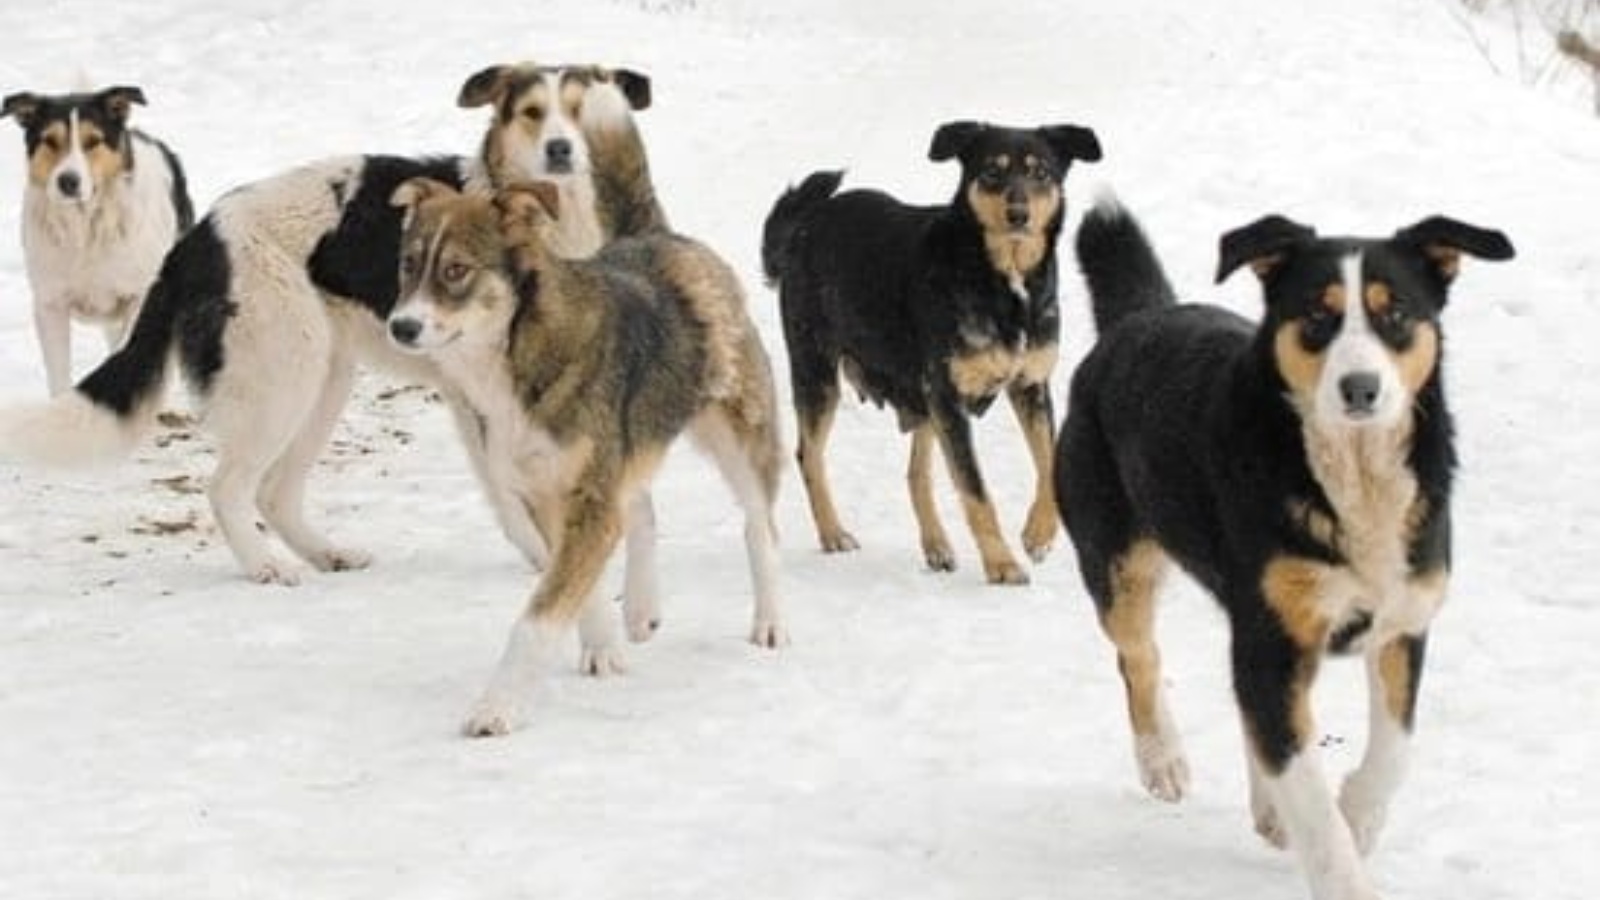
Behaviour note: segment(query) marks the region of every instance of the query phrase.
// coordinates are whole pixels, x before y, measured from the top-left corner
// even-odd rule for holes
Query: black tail
[[[1076,251],[1080,268],[1088,285],[1096,328],[1102,334],[1125,316],[1145,309],[1174,304],[1175,295],[1155,253],[1139,224],[1113,196],[1101,197],[1084,217],[1076,236]]]
[[[810,175],[798,186],[787,189],[775,203],[766,220],[763,232],[762,259],[764,272],[769,285],[776,285],[783,277],[787,265],[790,241],[800,220],[818,205],[831,197],[839,188],[844,171],[819,171]]]

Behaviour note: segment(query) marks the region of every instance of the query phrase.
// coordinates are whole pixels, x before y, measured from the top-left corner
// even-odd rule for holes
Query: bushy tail
[[[818,205],[831,197],[838,189],[843,177],[843,171],[818,171],[807,177],[800,185],[787,189],[776,201],[765,222],[763,233],[762,258],[764,273],[769,285],[776,285],[783,277],[787,265],[790,241],[800,220]]]
[[[584,105],[580,121],[590,155],[592,176],[595,182],[597,211],[608,242],[613,239],[670,230],[668,220],[655,191],[642,139],[628,103],[621,90],[612,85],[596,85]]]
[[[1103,333],[1125,316],[1146,309],[1175,303],[1175,295],[1156,255],[1138,222],[1121,205],[1114,195],[1105,192],[1084,216],[1076,236],[1076,252],[1080,268],[1088,286],[1094,320],[1098,331]]]
[[[0,460],[51,467],[75,467],[107,462],[126,457],[152,424],[164,392],[178,303],[167,279],[161,278],[149,289],[127,342],[70,390],[44,403],[23,404],[0,408]]]

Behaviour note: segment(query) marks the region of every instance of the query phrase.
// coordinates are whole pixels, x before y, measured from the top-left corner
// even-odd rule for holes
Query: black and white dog
[[[298,569],[274,556],[255,514],[299,557],[324,572],[364,567],[367,553],[335,545],[306,521],[303,509],[305,481],[346,403],[359,362],[374,364],[426,383],[437,383],[437,371],[427,360],[398,352],[387,340],[385,321],[397,298],[401,216],[389,197],[408,178],[428,177],[453,186],[486,190],[497,182],[539,177],[564,188],[574,181],[601,181],[597,169],[625,166],[653,203],[643,158],[590,160],[588,149],[571,146],[591,134],[614,153],[639,145],[631,110],[648,104],[648,79],[635,73],[589,66],[554,68],[524,64],[488,68],[466,81],[458,101],[462,107],[494,106],[483,158],[356,156],[320,161],[239,187],[225,196],[167,253],[126,343],[71,391],[43,407],[0,412],[0,458],[68,465],[123,455],[152,420],[171,362],[176,362],[205,409],[205,423],[218,442],[218,463],[207,492],[219,526],[246,577],[260,582],[295,583]],[[540,567],[547,550],[520,499],[485,467],[478,424],[470,408],[451,401],[463,439],[509,538]],[[564,251],[592,254],[616,217],[596,208],[598,198],[616,193],[585,186],[567,218],[573,229],[559,237]],[[559,127],[559,143],[546,132]]]
[[[1279,216],[1268,217],[1222,236],[1218,281],[1248,265],[1263,282],[1266,315],[1256,324],[1215,306],[1178,304],[1156,257],[1134,219],[1109,199],[1090,210],[1076,243],[1100,338],[1075,373],[1055,465],[1058,503],[1103,630],[1116,646],[1141,779],[1151,794],[1176,802],[1188,788],[1188,766],[1165,699],[1154,628],[1154,595],[1173,561],[1218,599],[1231,621],[1233,683],[1247,738],[1252,810],[1257,830],[1272,843],[1296,849],[1318,900],[1373,900],[1376,896],[1358,857],[1371,850],[1404,772],[1430,622],[1444,600],[1450,567],[1450,494],[1456,459],[1441,373],[1441,315],[1462,254],[1500,261],[1514,255],[1506,236],[1441,217],[1429,218],[1385,238],[1327,238]],[[1363,655],[1370,687],[1370,733],[1365,755],[1336,800],[1325,783],[1310,695],[1320,663],[1327,653]]]
[[[133,105],[147,102],[140,87],[116,86],[90,93],[47,95],[25,92],[5,96],[0,115],[14,118],[23,131],[28,165],[22,217],[22,238],[34,305],[34,320],[51,396],[71,388],[71,322],[76,319],[103,327],[109,351],[119,344],[164,256],[179,234],[193,224],[194,213],[180,160],[164,143],[128,125]]]

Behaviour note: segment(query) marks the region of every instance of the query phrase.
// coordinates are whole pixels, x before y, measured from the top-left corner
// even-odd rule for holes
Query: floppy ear
[[[1219,265],[1215,280],[1219,284],[1240,267],[1248,263],[1258,277],[1264,280],[1282,263],[1291,250],[1314,239],[1316,235],[1313,229],[1294,222],[1280,215],[1269,215],[1243,227],[1225,233],[1219,240]]]
[[[459,108],[475,108],[498,102],[508,85],[510,76],[516,68],[509,65],[497,65],[488,67],[474,74],[465,81],[458,94],[457,103]]]
[[[124,123],[129,119],[132,104],[146,105],[146,100],[141,88],[134,86],[117,86],[100,91],[96,96],[99,103],[116,121]]]
[[[447,184],[427,177],[414,177],[403,182],[391,193],[390,204],[403,209],[401,229],[409,228],[420,205],[430,199],[458,193]]]
[[[1459,271],[1460,258],[1463,253],[1489,261],[1501,261],[1513,258],[1515,251],[1509,240],[1501,231],[1481,228],[1442,216],[1433,216],[1396,232],[1394,240],[1416,247],[1427,258],[1442,281],[1448,284]]]
[[[1088,128],[1074,125],[1058,125],[1039,128],[1038,131],[1054,153],[1063,160],[1077,159],[1089,162],[1099,161],[1102,157],[1101,147],[1094,131]]]
[[[931,161],[940,162],[959,156],[977,136],[988,128],[986,124],[970,121],[957,121],[942,125],[936,130],[928,154]]]
[[[652,103],[651,82],[649,76],[627,69],[614,69],[609,72],[610,77],[627,99],[631,108],[636,111],[648,109]]]
[[[501,215],[501,232],[509,233],[522,228],[535,228],[547,221],[555,220],[559,214],[559,190],[552,182],[538,180],[514,183],[496,192],[493,202]]]
[[[0,117],[11,116],[15,117],[19,125],[25,129],[30,127],[42,101],[40,97],[32,93],[22,92],[6,96],[0,106]]]

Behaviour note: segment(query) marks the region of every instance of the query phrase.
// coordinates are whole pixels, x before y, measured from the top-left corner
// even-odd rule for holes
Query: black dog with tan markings
[[[1371,850],[1403,773],[1430,623],[1444,598],[1450,565],[1450,487],[1456,460],[1441,375],[1441,315],[1462,254],[1508,260],[1514,249],[1501,233],[1434,216],[1384,239],[1320,238],[1310,229],[1274,215],[1223,236],[1218,281],[1248,264],[1262,280],[1267,310],[1259,326],[1215,306],[1178,304],[1138,224],[1108,200],[1087,214],[1076,242],[1101,337],[1075,374],[1056,458],[1056,497],[1102,627],[1117,648],[1141,777],[1152,794],[1174,802],[1187,790],[1188,766],[1165,700],[1154,633],[1154,593],[1172,560],[1220,600],[1231,622],[1233,682],[1247,737],[1252,809],[1258,831],[1274,844],[1296,848],[1317,898],[1376,898],[1358,857]],[[1370,686],[1370,733],[1366,754],[1335,802],[1321,771],[1309,693],[1326,653],[1362,653]]]
[[[954,200],[943,206],[909,206],[879,191],[857,190],[836,195],[842,173],[818,171],[780,197],[765,223],[763,261],[767,277],[779,290],[799,431],[797,456],[823,550],[831,552],[855,549],[858,542],[840,523],[822,458],[839,398],[840,372],[866,399],[895,408],[902,429],[913,434],[908,479],[925,559],[933,570],[953,571],[956,559],[932,500],[930,465],[935,441],[943,449],[990,582],[1023,584],[1029,578],[1004,541],[974,453],[969,416],[980,415],[1004,392],[1025,433],[1037,472],[1036,493],[1023,530],[1024,548],[1036,561],[1047,552],[1057,530],[1049,471],[1054,418],[1049,382],[1058,354],[1059,320],[1055,247],[1064,212],[1063,181],[1073,160],[1098,161],[1102,151],[1092,130],[1072,125],[1019,129],[956,121],[937,129],[928,154],[933,161],[959,160],[963,171]]]
[[[716,461],[745,512],[745,542],[756,593],[752,642],[772,648],[787,642],[778,602],[773,508],[782,461],[772,372],[733,271],[707,247],[663,229],[613,241],[588,260],[564,260],[550,245],[560,211],[556,189],[543,181],[465,195],[440,182],[417,178],[401,185],[392,199],[408,211],[400,258],[401,295],[389,318],[390,337],[401,349],[430,357],[479,422],[487,465],[498,481],[516,490],[553,553],[552,562],[512,634],[499,668],[464,728],[470,736],[504,734],[523,722],[528,702],[576,622],[581,636],[583,669],[597,675],[622,668],[614,615],[593,589],[635,505],[674,439],[685,432]]]

